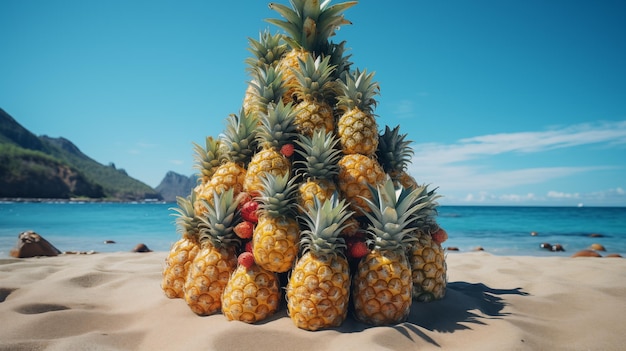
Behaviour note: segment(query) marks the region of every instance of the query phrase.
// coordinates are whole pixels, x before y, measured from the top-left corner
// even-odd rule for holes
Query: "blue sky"
[[[512,205],[577,205],[626,206],[626,1],[527,0],[523,1],[475,0],[426,1],[400,0],[396,1],[362,1],[345,13],[354,25],[342,27],[333,40],[347,42],[355,67],[375,72],[381,87],[377,112],[379,127],[399,125],[414,143],[415,156],[409,171],[421,182],[440,187],[441,204]],[[206,1],[48,0],[1,0],[0,9],[0,107],[37,135],[62,136],[74,142],[84,153],[104,164],[111,162],[152,187],[157,185],[169,170],[188,175],[194,173],[192,143],[202,143],[207,135],[217,136],[223,129],[226,116],[239,111],[247,82],[244,61],[249,55],[247,40],[267,28],[278,31],[263,20],[279,15],[267,8],[267,1],[221,2]]]

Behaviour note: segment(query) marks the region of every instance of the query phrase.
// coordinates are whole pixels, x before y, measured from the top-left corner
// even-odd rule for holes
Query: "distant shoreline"
[[[128,200],[105,198],[35,198],[0,198],[0,203],[138,203],[157,204],[161,204],[172,203],[167,201],[154,199],[134,200]]]

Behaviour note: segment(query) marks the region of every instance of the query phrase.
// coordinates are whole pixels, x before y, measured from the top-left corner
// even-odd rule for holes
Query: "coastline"
[[[392,350],[402,349],[525,350],[548,349],[553,350],[620,349],[626,341],[622,328],[626,320],[626,308],[622,302],[626,292],[626,259],[517,256],[498,256],[483,252],[447,253],[449,287],[444,299],[429,303],[414,303],[408,321],[395,325],[380,327],[367,326],[349,317],[340,328],[313,332],[297,329],[287,315],[284,306],[272,318],[255,325],[228,321],[220,314],[200,318],[191,312],[183,300],[166,298],[160,288],[161,273],[166,252],[138,253],[117,252],[24,259],[0,259],[0,313],[7,322],[0,330],[0,349],[36,349],[61,350],[90,348],[100,350],[202,349],[211,350]]]

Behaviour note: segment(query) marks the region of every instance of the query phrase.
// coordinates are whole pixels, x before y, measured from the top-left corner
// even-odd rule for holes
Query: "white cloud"
[[[532,167],[512,169],[499,169],[490,158],[500,155],[528,154],[583,145],[600,144],[607,146],[621,145],[626,143],[626,121],[591,124],[582,124],[544,131],[492,134],[462,139],[452,144],[427,143],[412,145],[415,153],[408,171],[421,182],[430,183],[439,187],[439,192],[454,201],[469,202],[489,202],[493,201],[514,202],[575,199],[582,198],[582,194],[568,193],[552,191],[543,196],[525,194],[494,195],[496,190],[514,189],[518,186],[545,183],[553,180],[587,172],[615,168],[608,166],[579,166],[559,165],[555,162],[553,167]],[[621,194],[624,198],[624,189],[618,188],[611,192],[612,199]],[[595,194],[595,198],[610,196],[608,192]],[[593,196],[587,193],[586,197]]]
[[[185,161],[183,160],[178,159],[174,159],[169,161],[171,162],[169,163],[176,165],[181,165],[185,164]]]

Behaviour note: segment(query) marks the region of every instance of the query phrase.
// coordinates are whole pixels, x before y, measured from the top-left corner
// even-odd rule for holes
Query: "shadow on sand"
[[[507,304],[505,295],[514,295],[525,296],[529,295],[520,288],[510,289],[500,289],[492,288],[481,283],[455,282],[449,282],[447,288],[446,296],[441,300],[425,303],[413,302],[407,322],[391,326],[407,338],[413,340],[413,335],[418,335],[425,341],[439,347],[437,342],[423,332],[423,329],[444,333],[451,333],[457,330],[472,329],[468,324],[485,325],[484,320],[502,318],[509,314],[502,311]],[[343,332],[359,332],[371,327],[349,318],[340,329]]]

